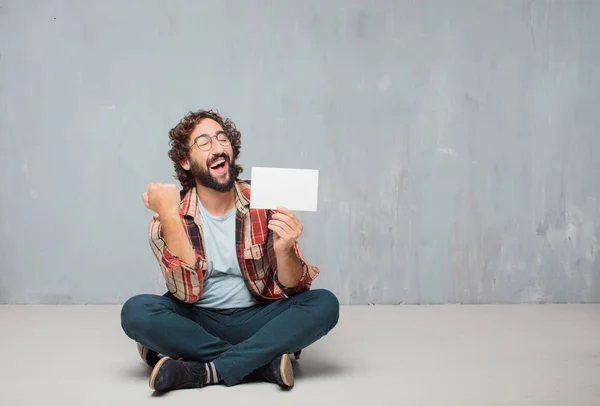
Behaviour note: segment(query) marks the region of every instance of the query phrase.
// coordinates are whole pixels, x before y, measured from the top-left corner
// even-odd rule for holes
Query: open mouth
[[[225,171],[227,165],[227,161],[223,158],[218,158],[217,160],[210,165],[210,169],[215,171],[216,172],[220,173]]]

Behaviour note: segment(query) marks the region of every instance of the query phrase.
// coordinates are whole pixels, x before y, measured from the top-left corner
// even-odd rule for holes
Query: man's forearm
[[[164,216],[160,216],[162,231],[166,245],[170,251],[184,262],[191,267],[195,267],[196,258],[193,247],[191,245],[183,226],[181,216],[178,214]]]
[[[303,271],[302,263],[292,248],[282,253],[277,253],[278,280],[281,284],[288,288],[292,288],[297,287],[302,277]]]

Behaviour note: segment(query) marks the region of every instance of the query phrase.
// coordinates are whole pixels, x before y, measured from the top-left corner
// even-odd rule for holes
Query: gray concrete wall
[[[242,164],[248,177],[252,165],[320,169],[319,212],[299,214],[306,230],[301,242],[308,259],[323,269],[314,287],[329,287],[346,304],[545,302],[600,302],[600,135],[600,1],[446,1],[30,1],[4,0],[0,5],[0,303],[114,303],[140,292],[164,292],[164,283],[146,240],[149,217],[140,196],[148,181],[172,182],[172,167],[167,155],[167,132],[188,109],[215,108],[233,119],[243,132]]]

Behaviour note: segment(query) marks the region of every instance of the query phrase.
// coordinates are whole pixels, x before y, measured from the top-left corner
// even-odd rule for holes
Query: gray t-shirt
[[[203,291],[199,301],[194,304],[198,306],[213,309],[224,309],[249,307],[257,304],[247,287],[239,265],[236,253],[235,228],[236,212],[235,207],[224,216],[211,216],[198,199],[198,205],[203,226],[203,232],[205,253],[208,264],[207,275],[203,282]]]

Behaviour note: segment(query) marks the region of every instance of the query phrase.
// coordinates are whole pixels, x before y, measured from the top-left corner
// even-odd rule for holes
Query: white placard
[[[273,168],[261,167],[252,167],[251,174],[251,198],[250,207],[256,209],[274,209],[278,206],[282,206],[287,208],[292,211],[316,211],[318,198],[318,170],[306,169]]]

